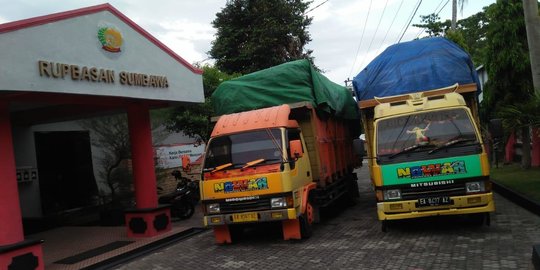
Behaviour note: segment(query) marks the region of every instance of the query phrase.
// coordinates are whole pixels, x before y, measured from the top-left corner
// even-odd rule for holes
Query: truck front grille
[[[402,188],[402,200],[415,200],[421,198],[441,196],[459,196],[466,195],[465,182],[460,182],[462,183],[457,183],[437,186],[419,187],[411,188],[413,187],[406,188]]]
[[[221,214],[222,213],[245,212],[255,211],[268,210],[270,209],[270,198],[262,198],[254,200],[246,201],[223,202],[220,203]]]

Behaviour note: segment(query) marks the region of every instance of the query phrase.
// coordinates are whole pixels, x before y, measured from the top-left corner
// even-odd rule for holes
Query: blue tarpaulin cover
[[[389,47],[368,64],[353,80],[354,89],[359,100],[368,100],[377,97],[382,97],[398,95],[446,87],[456,84],[465,84],[476,83],[478,91],[480,91],[480,85],[477,74],[469,54],[453,42],[441,37],[436,37],[417,40],[396,44]]]

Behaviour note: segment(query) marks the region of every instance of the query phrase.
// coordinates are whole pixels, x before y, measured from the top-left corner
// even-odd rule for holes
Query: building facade
[[[109,4],[95,6],[8,23],[0,25],[0,130],[0,220],[0,269],[35,264],[35,269],[44,269],[40,240],[25,239],[22,223],[22,217],[40,217],[59,210],[79,207],[85,204],[97,190],[95,155],[99,155],[99,149],[90,145],[91,134],[79,125],[81,119],[125,113],[127,117],[132,156],[133,182],[136,207],[126,212],[126,226],[130,237],[151,237],[170,230],[170,214],[168,209],[157,204],[156,186],[150,117],[149,110],[183,104],[203,102],[202,71],[194,67]]]

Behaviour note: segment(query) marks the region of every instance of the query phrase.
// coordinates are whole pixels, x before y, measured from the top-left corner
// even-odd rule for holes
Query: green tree
[[[131,156],[130,142],[128,129],[127,118],[125,114],[110,116],[97,118],[93,118],[81,121],[82,127],[91,131],[91,144],[102,149],[102,155],[98,158],[99,166],[98,174],[110,190],[109,197],[111,203],[116,206],[120,204],[130,189],[132,182],[131,176],[127,168],[121,166],[122,162],[130,158]]]
[[[484,7],[483,11],[461,20],[457,22],[457,30],[451,30],[451,21],[448,20],[441,22],[438,14],[420,15],[422,23],[413,25],[414,27],[424,28],[429,37],[439,36],[443,36],[453,41],[461,46],[471,55],[473,62],[477,65],[483,64],[485,60],[486,34],[488,22],[485,13],[486,7]]]
[[[207,142],[209,138],[214,125],[211,121],[211,117],[214,116],[214,113],[210,97],[221,82],[240,76],[241,75],[237,73],[230,75],[222,72],[215,67],[208,65],[202,66],[203,74],[203,86],[205,98],[205,102],[201,104],[194,104],[182,106],[179,106],[170,111],[170,112],[166,125],[169,130],[177,132],[182,132],[186,135],[195,138],[199,143],[203,143]]]
[[[230,74],[237,73],[246,74],[290,61],[304,58],[311,59],[312,50],[305,50],[304,46],[312,40],[307,29],[311,23],[312,19],[305,15],[306,10],[311,2],[305,2],[301,0],[228,0],[225,7],[216,15],[216,19],[212,23],[217,30],[216,38],[213,42],[209,55],[216,60],[216,67],[223,72]]]
[[[486,35],[487,29],[489,22],[486,16],[485,10],[489,7],[484,7],[482,11],[463,19],[458,21],[458,29],[462,34],[469,53],[472,57],[473,61],[476,65],[485,64],[485,54],[487,43]]]
[[[81,126],[91,132],[91,144],[97,148],[101,149],[102,153],[98,158],[99,166],[98,175],[109,189],[108,197],[114,208],[130,201],[132,197],[132,174],[124,162],[131,158],[131,147],[128,127],[127,114],[118,114],[116,115],[86,119],[79,122]],[[153,143],[157,143],[164,139],[165,134],[160,129],[165,120],[161,111],[152,111],[151,114],[153,135],[152,133]]]
[[[450,21],[448,20],[444,22],[440,22],[440,18],[437,14],[434,13],[427,15],[420,15],[421,20],[422,24],[413,24],[414,27],[423,28],[425,28],[425,31],[428,35],[428,37],[433,37],[444,36],[444,34],[450,27]]]
[[[489,79],[485,86],[484,97],[484,103],[488,110],[494,113],[503,104],[516,104],[527,100],[531,97],[532,83],[530,65],[528,54],[527,40],[521,1],[515,0],[499,1],[487,9],[487,15],[489,23],[486,35],[488,42],[486,50],[486,58],[485,65],[488,72]]]
[[[522,3],[517,0],[509,0],[507,1],[499,1],[487,9],[486,14],[489,21],[486,37],[488,41],[486,52],[486,60],[485,64],[489,79],[484,88],[484,100],[482,106],[485,115],[489,118],[500,116],[507,119],[507,128],[512,129],[518,128],[517,123],[521,126],[521,134],[523,146],[522,168],[530,168],[530,159],[529,128],[522,125],[528,122],[526,118],[527,110],[524,104],[531,100],[533,89],[531,71]],[[514,123],[517,125],[508,125]]]
[[[469,52],[469,48],[463,35],[462,31],[458,30],[448,30],[446,33],[445,37],[450,40],[457,44],[461,47],[466,51]]]
[[[520,132],[522,140],[522,155],[521,168],[527,169],[531,167],[531,150],[529,146],[531,142],[530,137],[530,127],[540,127],[540,116],[538,113],[540,110],[540,93],[535,93],[530,99],[516,104],[502,105],[497,114],[503,121],[503,125],[508,129]]]

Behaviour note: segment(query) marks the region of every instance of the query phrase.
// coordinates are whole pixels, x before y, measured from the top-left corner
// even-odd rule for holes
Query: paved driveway
[[[386,233],[381,232],[380,224],[376,217],[376,206],[367,177],[367,166],[359,171],[361,199],[355,206],[343,209],[332,209],[326,213],[323,222],[314,226],[313,236],[309,239],[300,241],[282,241],[279,225],[261,226],[248,230],[238,242],[231,245],[215,245],[212,232],[208,231],[160,250],[154,253],[137,259],[116,269],[148,269],[287,269],[532,269],[531,258],[532,244],[540,242],[540,218],[498,195],[495,196],[497,212],[492,215],[490,227],[476,225],[466,217],[440,217],[401,221],[391,224]]]

